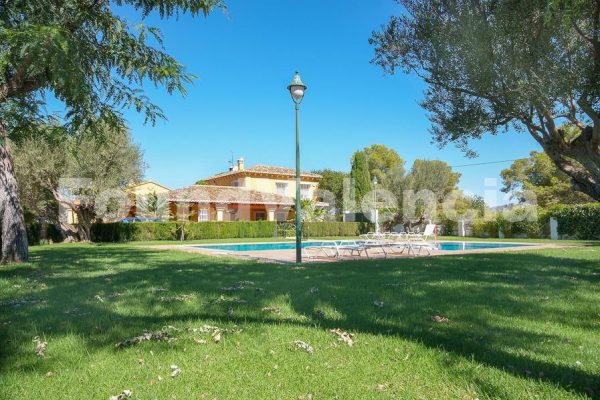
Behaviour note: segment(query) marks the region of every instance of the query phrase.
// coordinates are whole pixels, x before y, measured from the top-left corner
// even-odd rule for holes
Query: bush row
[[[556,206],[550,209],[547,213],[547,218],[554,217],[558,222],[558,233],[562,235],[567,235],[582,240],[600,240],[600,203],[590,203],[592,204],[572,205],[566,205]]]
[[[42,240],[42,224],[37,222],[30,223],[26,223],[25,226],[27,234],[28,242],[31,246],[40,244]],[[64,238],[60,229],[50,223],[46,228],[46,234],[48,239],[54,242],[62,242]]]
[[[490,219],[480,218],[473,220],[471,224],[473,237],[485,237],[498,238],[500,230],[506,238],[522,237],[533,238],[544,238],[549,237],[549,232],[548,221],[541,219],[529,221],[528,220],[511,222],[499,214]]]
[[[368,232],[370,228],[370,224],[363,222],[338,222],[328,221],[326,222],[304,222],[302,226],[303,236],[306,237],[325,237],[348,236],[356,236]]]
[[[237,221],[235,222],[158,222],[128,223],[110,223],[94,224],[91,230],[92,242],[119,242],[153,240],[188,240],[213,239],[274,237],[276,226],[274,222],[262,221]]]

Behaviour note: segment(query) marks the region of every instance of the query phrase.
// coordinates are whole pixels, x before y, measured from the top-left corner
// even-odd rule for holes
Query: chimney
[[[244,158],[241,158],[237,160],[237,170],[239,171],[243,171],[244,169]]]

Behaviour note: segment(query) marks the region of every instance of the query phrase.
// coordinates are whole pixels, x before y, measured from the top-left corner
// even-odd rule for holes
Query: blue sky
[[[312,0],[265,0],[259,1],[227,0],[228,12],[217,10],[207,18],[184,17],[164,21],[150,16],[145,22],[159,27],[163,32],[166,49],[199,78],[184,97],[178,95],[168,96],[164,90],[147,87],[147,93],[164,111],[169,120],[158,122],[156,126],[144,125],[142,117],[132,112],[125,113],[135,140],[143,148],[148,166],[146,177],[171,187],[182,187],[214,173],[226,170],[230,158],[244,157],[247,165],[259,164],[294,166],[294,108],[286,88],[297,68],[309,88],[302,105],[301,116],[302,169],[307,170],[327,168],[349,171],[349,159],[354,151],[374,143],[381,143],[395,149],[407,162],[407,168],[415,158],[441,159],[453,165],[486,162],[524,157],[538,146],[529,135],[512,133],[496,137],[488,136],[472,146],[481,156],[471,161],[452,145],[440,150],[431,141],[426,113],[418,105],[425,85],[416,77],[404,75],[384,76],[382,70],[369,62],[373,56],[373,48],[367,43],[371,33],[387,21],[390,16],[402,12],[393,0],[356,0],[334,1]],[[506,163],[456,169],[462,173],[461,188],[480,194],[484,192],[484,177],[497,178],[501,169],[510,165]],[[126,11],[127,18],[133,23],[141,22],[138,14]]]

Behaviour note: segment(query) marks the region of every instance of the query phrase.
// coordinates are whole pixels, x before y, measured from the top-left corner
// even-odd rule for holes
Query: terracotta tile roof
[[[259,165],[255,165],[244,169],[245,170],[239,171],[237,170],[220,173],[207,178],[204,180],[209,180],[213,179],[237,174],[248,173],[270,175],[281,175],[293,177],[295,176],[296,172],[295,168],[280,167],[272,166]],[[312,178],[319,179],[323,177],[318,174],[307,172],[301,172],[301,176],[307,178]]]
[[[251,204],[282,205],[291,206],[294,202],[292,198],[285,196],[257,191],[240,187],[208,185],[192,185],[192,186],[180,189],[170,191],[167,196],[168,201],[177,202],[195,202],[208,203],[231,204]]]

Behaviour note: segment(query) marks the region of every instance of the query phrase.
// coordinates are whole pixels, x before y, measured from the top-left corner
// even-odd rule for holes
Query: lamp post
[[[376,177],[374,177],[372,182],[373,184],[374,208],[375,228],[375,233],[379,233],[378,213],[377,204],[377,196],[376,189],[378,182]]]
[[[299,115],[300,105],[308,86],[302,83],[299,73],[296,71],[293,81],[287,87],[290,93],[295,106],[296,124],[296,197],[295,201],[296,243],[296,263],[302,263],[301,242],[302,238],[301,237],[301,183],[300,160],[299,122]]]

